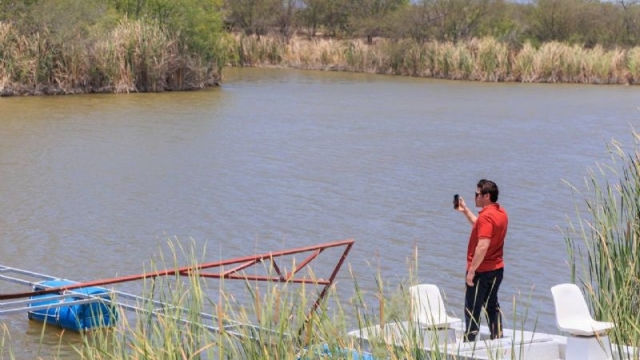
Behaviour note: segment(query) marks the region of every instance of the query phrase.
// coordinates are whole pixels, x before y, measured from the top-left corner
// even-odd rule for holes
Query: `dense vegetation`
[[[230,63],[239,66],[275,66],[305,69],[349,71],[437,78],[457,80],[603,84],[640,84],[640,47],[625,49],[620,48],[606,49],[600,45],[590,48],[558,42],[549,42],[536,47],[527,42],[522,48],[514,49],[507,44],[490,37],[453,42],[426,41],[421,43],[411,39],[401,40],[379,39],[372,46],[359,39],[346,40],[318,39],[309,41],[298,39],[292,40],[288,43],[273,37],[240,36],[237,40],[235,51]]]
[[[558,0],[538,0],[530,2],[513,2],[501,0],[262,0],[227,0],[225,7],[227,26],[238,34],[235,48],[230,57],[230,64],[241,66],[271,65],[307,69],[339,70],[466,80],[535,82],[565,82],[599,84],[640,84],[640,25],[636,20],[640,14],[640,4],[626,1]]]
[[[640,206],[640,133],[633,131],[633,147],[628,149],[618,142],[611,142],[609,149],[611,161],[600,164],[585,180],[584,186],[573,188],[585,201],[582,206],[578,206],[578,222],[571,223],[566,235],[567,243],[570,253],[570,264],[573,270],[572,276],[577,283],[583,286],[598,319],[606,319],[616,324],[612,332],[612,340],[619,344],[640,346],[640,314],[637,310],[640,306]],[[640,357],[640,350],[636,350],[636,358]]]
[[[99,0],[16,0],[0,2],[0,95],[184,90],[206,87],[220,82],[222,65],[272,65],[374,72],[473,80],[508,81],[548,81],[598,83],[638,83],[640,27],[640,4],[634,1],[538,0],[531,2],[511,2],[503,0]]]
[[[606,47],[615,46],[637,46],[640,40],[640,5],[637,1],[551,0],[538,0],[523,2],[513,2],[502,0],[263,0],[226,0],[227,22],[235,28],[249,34],[264,35],[273,31],[288,39],[297,30],[302,29],[311,37],[320,34],[341,37],[365,36],[371,42],[375,36],[398,39],[412,38],[420,42],[432,40],[453,42],[474,38],[491,37],[514,46],[521,46],[528,41],[535,46],[551,41],[562,42],[590,47],[600,44]]]
[[[118,92],[180,90],[201,88],[219,81],[222,50],[217,49],[223,42],[223,26],[219,1],[213,0],[46,0],[0,1],[0,90],[3,95],[22,94],[46,94],[88,92]]]

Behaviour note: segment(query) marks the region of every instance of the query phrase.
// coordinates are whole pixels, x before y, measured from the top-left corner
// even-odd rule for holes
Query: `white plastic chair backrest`
[[[436,285],[428,284],[421,284],[410,287],[410,294],[412,306],[412,310],[415,315],[415,320],[420,323],[426,325],[440,325],[446,323],[448,320],[445,307],[439,289]]]
[[[570,327],[570,324],[577,322],[583,322],[594,321],[591,315],[586,302],[581,291],[576,284],[569,283],[553,286],[551,289],[555,307],[557,325],[561,328],[565,328]]]

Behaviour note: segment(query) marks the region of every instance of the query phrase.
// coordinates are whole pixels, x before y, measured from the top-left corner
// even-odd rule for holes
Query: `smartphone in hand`
[[[456,209],[457,210],[459,206],[459,195],[457,194],[455,194],[453,198],[453,205],[454,209]]]

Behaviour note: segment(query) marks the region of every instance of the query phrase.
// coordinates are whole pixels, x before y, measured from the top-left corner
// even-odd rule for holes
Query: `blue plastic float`
[[[111,296],[106,289],[99,287],[87,287],[73,290],[73,294],[78,294],[78,296],[69,296],[61,300],[57,294],[49,294],[32,296],[30,299],[42,299],[42,301],[37,301],[30,303],[29,307],[45,305],[53,305],[44,309],[28,310],[28,319],[61,327],[62,328],[78,332],[82,330],[113,326],[117,320],[117,314],[110,302],[99,301],[100,299],[111,300]],[[41,282],[34,286],[34,291],[44,290],[50,288],[61,287],[77,283],[64,280],[50,280]],[[94,302],[79,304],[73,304],[66,306],[60,304],[79,300],[86,299],[85,294],[99,299]]]
[[[298,356],[297,360],[308,360],[322,358],[332,358],[333,356],[332,350],[328,344],[314,345],[310,349],[306,349]],[[366,352],[360,352],[354,349],[342,348],[334,348],[333,350],[336,354],[336,358],[342,359],[344,358],[352,360],[376,360],[372,353]]]

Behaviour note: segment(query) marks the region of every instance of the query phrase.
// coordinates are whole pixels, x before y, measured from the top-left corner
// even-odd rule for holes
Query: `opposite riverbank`
[[[397,40],[377,39],[371,46],[362,40],[347,40],[295,38],[287,42],[274,37],[236,36],[230,59],[230,66],[274,66],[288,68],[315,70],[346,71],[472,81],[543,83],[620,84],[640,84],[640,48],[636,47],[627,49],[619,48],[606,49],[598,45],[592,48],[555,42],[546,43],[537,48],[526,42],[523,46],[512,46],[490,37],[453,43],[432,41],[420,43],[414,40]]]
[[[124,20],[111,32],[81,45],[54,42],[39,34],[28,36],[20,35],[10,24],[0,23],[0,96],[180,91],[200,89],[220,84],[222,77],[222,66],[251,67],[278,67],[311,70],[344,71],[469,81],[542,83],[617,84],[633,85],[640,84],[640,47],[604,49],[600,44],[592,48],[556,42],[545,43],[537,47],[527,43],[521,46],[510,45],[490,37],[451,42],[377,39],[370,45],[359,39],[345,39],[296,37],[287,41],[275,36],[248,36],[225,34],[215,45],[217,61],[205,61],[181,50],[178,41],[162,31],[158,26],[139,21]]]

